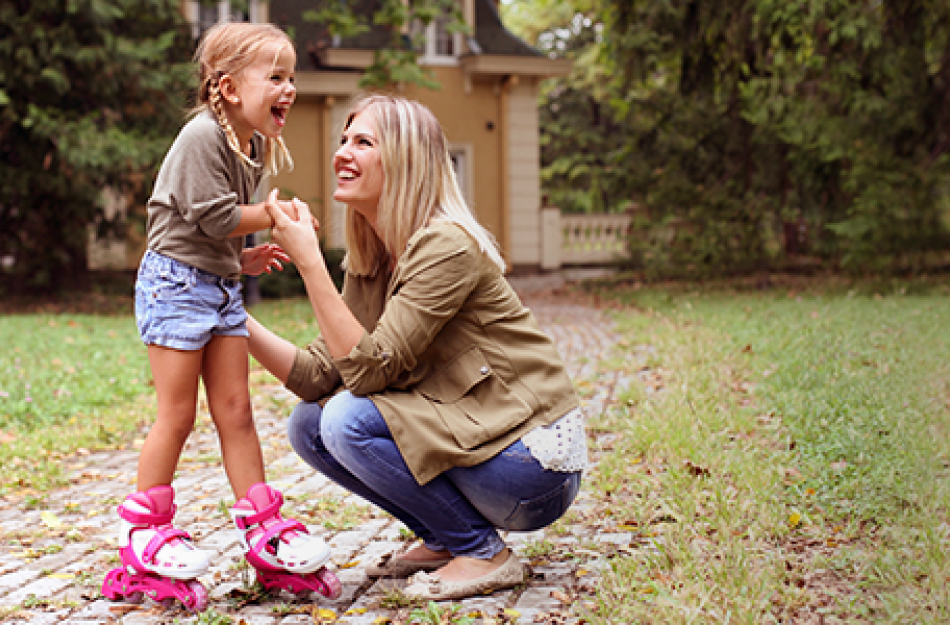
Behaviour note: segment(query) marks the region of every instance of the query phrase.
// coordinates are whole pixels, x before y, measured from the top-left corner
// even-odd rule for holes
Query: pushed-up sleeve
[[[339,386],[341,379],[333,364],[323,339],[318,338],[305,348],[298,349],[293,365],[285,386],[289,390],[305,401],[316,401],[324,398],[329,395]]]
[[[477,283],[480,250],[474,240],[457,226],[443,226],[424,230],[412,240],[397,265],[391,295],[375,328],[365,334],[348,355],[333,361],[347,389],[360,396],[382,391],[398,382],[398,386],[403,387],[413,384],[413,374],[421,354],[426,351],[444,326],[458,313]]]

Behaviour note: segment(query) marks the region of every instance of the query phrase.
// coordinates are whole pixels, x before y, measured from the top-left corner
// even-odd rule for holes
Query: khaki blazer
[[[346,274],[342,297],[365,329],[362,339],[345,358],[331,359],[322,337],[298,351],[286,387],[306,401],[324,401],[343,388],[372,400],[382,414],[403,457],[420,485],[453,466],[474,466],[494,456],[536,426],[550,424],[579,405],[574,388],[554,344],[542,330],[497,267],[461,227],[441,221],[415,233],[390,276]]]

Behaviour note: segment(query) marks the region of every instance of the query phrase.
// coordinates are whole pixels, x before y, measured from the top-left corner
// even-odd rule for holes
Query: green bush
[[[261,297],[268,299],[278,299],[305,296],[306,292],[303,282],[295,265],[291,263],[284,266],[284,270],[261,275],[259,279]],[[324,256],[332,278],[338,289],[342,289],[343,277],[342,262],[345,254],[344,250],[337,248],[324,248]]]

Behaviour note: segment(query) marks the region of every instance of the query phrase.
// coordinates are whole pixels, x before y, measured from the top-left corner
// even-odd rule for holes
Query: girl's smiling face
[[[333,195],[334,199],[347,205],[361,214],[372,224],[376,223],[377,210],[385,179],[382,165],[378,139],[374,122],[369,110],[365,110],[353,118],[343,133],[340,145],[334,156],[333,165],[337,183],[337,187]]]
[[[269,138],[279,138],[286,123],[286,116],[296,97],[296,88],[294,84],[296,56],[291,45],[275,43],[261,47],[253,63],[237,77],[232,77],[233,87],[225,93],[227,118],[245,150],[249,149],[250,140],[255,131]]]

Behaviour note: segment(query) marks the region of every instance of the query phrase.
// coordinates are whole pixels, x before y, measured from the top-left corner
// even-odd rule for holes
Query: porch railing
[[[629,214],[562,214],[558,208],[543,208],[541,213],[542,235],[541,267],[546,270],[557,269],[566,265],[598,265],[613,264],[626,258],[629,250],[628,241],[633,217]]]

